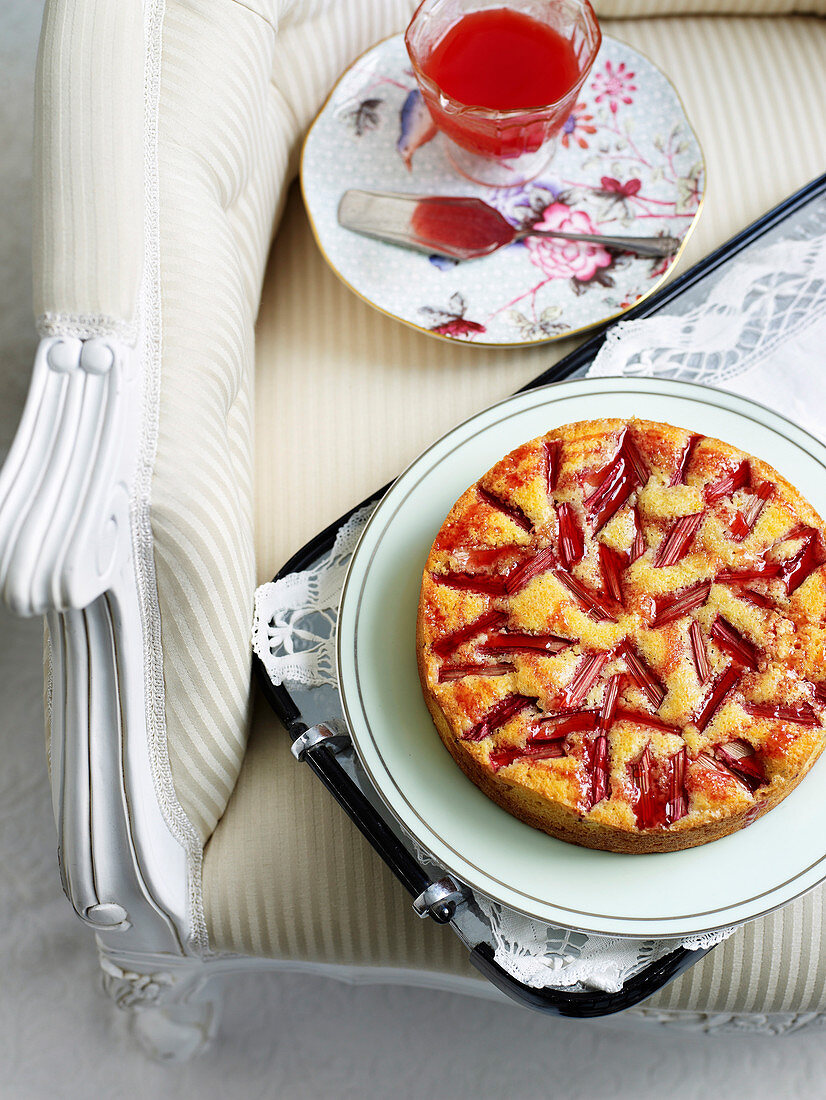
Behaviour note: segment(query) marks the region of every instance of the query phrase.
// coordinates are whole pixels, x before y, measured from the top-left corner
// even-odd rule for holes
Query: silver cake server
[[[338,210],[338,222],[343,227],[391,243],[458,260],[465,260],[488,255],[506,245],[531,236],[598,244],[606,248],[632,252],[640,256],[665,257],[672,255],[680,248],[681,240],[670,236],[632,237],[558,231],[534,226],[517,231],[495,208],[478,198],[458,196],[422,196],[350,189],[343,194]]]

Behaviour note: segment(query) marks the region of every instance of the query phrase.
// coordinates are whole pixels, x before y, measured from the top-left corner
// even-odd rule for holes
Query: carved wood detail
[[[129,491],[137,461],[140,399],[134,349],[113,340],[97,338],[84,341],[69,337],[42,339],[36,354],[32,381],[21,422],[0,477],[0,593],[15,613],[26,616],[85,607],[107,590],[129,553]]]
[[[135,349],[112,338],[51,337],[40,341],[24,415],[0,477],[0,594],[12,610],[21,615],[46,614],[51,664],[50,721],[52,795],[63,887],[78,916],[98,933],[100,945],[135,951],[186,954],[189,934],[187,858],[164,818],[158,797],[157,768],[149,742],[143,626],[133,551],[133,497],[140,450],[142,384]]]

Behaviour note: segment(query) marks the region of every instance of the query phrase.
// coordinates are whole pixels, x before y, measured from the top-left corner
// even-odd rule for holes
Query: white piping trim
[[[188,946],[201,956],[209,951],[202,897],[202,865],[203,851],[199,836],[180,803],[175,792],[168,753],[161,637],[161,624],[150,513],[153,468],[157,449],[162,347],[162,310],[160,280],[158,130],[163,25],[165,0],[145,0],[145,26],[144,219],[144,265],[140,296],[140,349],[144,372],[144,388],[142,437],[132,501],[134,553],[142,621],[147,707],[147,730],[155,790],[166,823],[187,855],[190,930]]]
[[[48,311],[36,318],[36,328],[39,335],[44,338],[65,336],[85,340],[97,337],[114,337],[130,346],[134,346],[137,339],[137,325],[105,314],[77,314]]]

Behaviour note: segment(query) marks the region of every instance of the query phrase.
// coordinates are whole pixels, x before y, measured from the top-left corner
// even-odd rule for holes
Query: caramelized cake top
[[[420,660],[423,682],[454,734],[480,765],[598,822],[624,830],[685,829],[743,809],[802,772],[822,747],[826,696],[826,558],[821,518],[793,486],[766,463],[720,441],[662,423],[607,419],[569,424],[516,448],[462,495],[441,528],[426,563],[420,608]]]

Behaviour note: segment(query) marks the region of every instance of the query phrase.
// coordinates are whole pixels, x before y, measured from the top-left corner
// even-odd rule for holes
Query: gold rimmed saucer
[[[417,329],[441,338],[491,346],[523,346],[568,337],[618,316],[654,292],[676,264],[702,207],[705,176],[703,154],[676,92],[664,74],[629,45],[605,36],[592,72],[561,135],[560,147],[549,167],[536,180],[517,188],[490,189],[458,177],[449,163],[439,135],[433,134],[400,34],[379,43],[357,60],[338,82],[307,135],[301,165],[302,191],[315,238],[327,262],[352,291],[381,311]],[[679,237],[682,247],[667,260],[652,260],[552,239],[529,238],[488,257],[459,264],[365,238],[340,227],[335,214],[346,188],[426,194],[458,194],[482,196],[518,228],[536,221],[553,228],[596,233]]]

